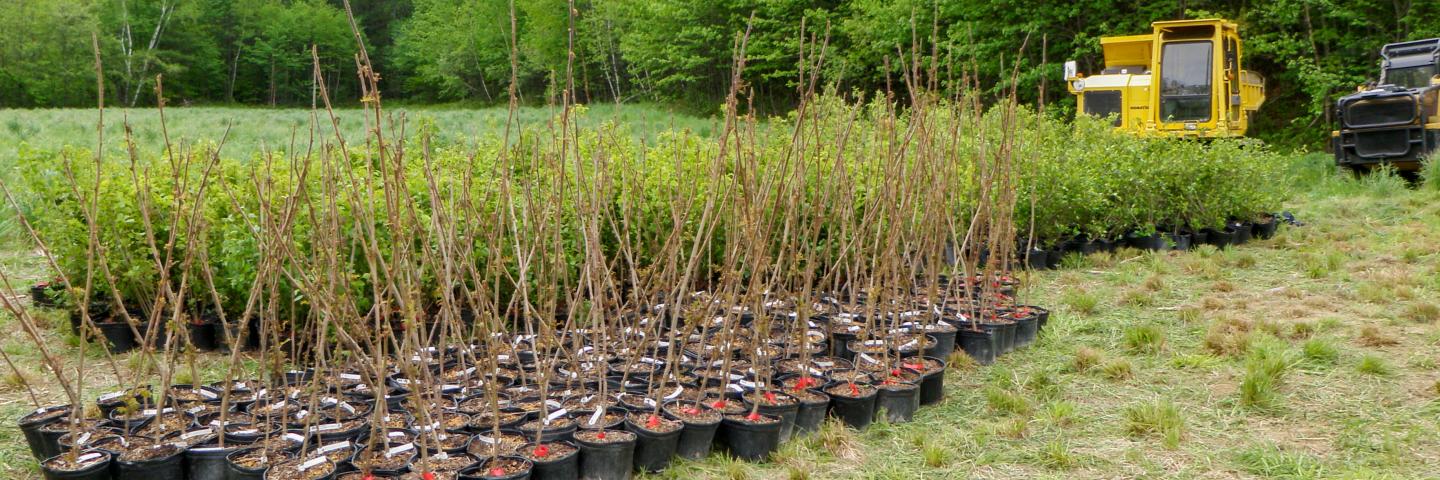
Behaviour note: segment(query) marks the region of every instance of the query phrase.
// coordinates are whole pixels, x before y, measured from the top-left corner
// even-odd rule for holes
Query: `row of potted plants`
[[[142,386],[104,395],[94,402],[101,418],[86,418],[65,405],[41,408],[19,420],[27,442],[47,474],[56,478],[305,479],[380,477],[417,478],[628,478],[633,471],[661,471],[674,457],[703,458],[715,447],[746,460],[763,460],[785,440],[816,431],[827,416],[861,430],[880,416],[891,422],[909,422],[919,407],[943,401],[945,369],[957,347],[982,363],[1034,341],[1049,315],[1043,308],[1013,304],[1014,279],[998,275],[966,282],[967,295],[931,302],[918,296],[878,308],[860,296],[839,301],[834,294],[811,303],[815,313],[802,320],[794,302],[772,301],[758,312],[738,305],[718,309],[707,295],[695,294],[685,308],[724,313],[705,322],[668,323],[684,309],[657,305],[621,316],[630,320],[618,331],[570,329],[545,337],[515,332],[490,337],[487,342],[407,351],[389,357],[382,371],[349,362],[284,372],[265,379],[230,380],[201,385]]]
[[[1054,269],[1059,267],[1064,257],[1071,254],[1088,255],[1098,252],[1112,252],[1122,247],[1151,251],[1166,250],[1188,250],[1198,245],[1211,245],[1221,249],[1246,243],[1253,239],[1269,239],[1275,235],[1280,225],[1279,217],[1269,214],[1263,214],[1253,221],[1230,220],[1223,228],[1207,228],[1196,231],[1171,229],[1157,227],[1143,234],[1134,232],[1113,239],[1101,238],[1074,237],[1052,244],[1045,248],[1031,245],[1021,261],[1026,267],[1033,269]],[[1021,245],[1022,252],[1028,246]]]

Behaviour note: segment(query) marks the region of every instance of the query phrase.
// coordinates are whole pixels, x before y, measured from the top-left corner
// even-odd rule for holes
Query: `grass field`
[[[1335,176],[1324,155],[1296,161],[1298,193],[1286,206],[1306,225],[1283,228],[1276,238],[1222,251],[1207,247],[1190,252],[1147,253],[1131,250],[1066,261],[1070,268],[1026,275],[1026,301],[1054,308],[1054,316],[1038,344],[1003,357],[993,366],[956,365],[948,374],[945,403],[921,410],[912,424],[876,425],[861,433],[828,424],[819,434],[787,445],[770,464],[750,464],[713,456],[702,462],[685,462],[653,477],[746,479],[1083,478],[1435,478],[1440,469],[1440,190],[1408,187],[1394,177],[1374,176],[1359,180]],[[14,420],[32,407],[20,382],[29,381],[48,402],[63,396],[41,373],[36,350],[8,317],[0,320],[0,347],[25,367],[21,375],[4,375],[0,394],[0,477],[39,478]],[[28,282],[43,276],[43,265],[22,243],[12,242],[0,255],[0,268]],[[87,388],[90,399],[105,391],[110,377],[98,351],[92,351]],[[52,330],[48,345],[75,360],[74,340]],[[140,362],[121,355],[120,368],[141,368]],[[44,317],[59,325],[64,314],[48,311]],[[219,359],[206,356],[200,362],[212,365]]]
[[[224,149],[227,156],[242,158],[264,151],[286,151],[294,143],[296,151],[303,151],[310,136],[312,110],[300,108],[281,109],[210,107],[172,107],[165,110],[166,124],[172,143],[216,142],[230,130]],[[96,109],[0,109],[0,166],[7,165],[24,146],[49,151],[63,145],[93,148],[96,142]],[[399,127],[403,118],[407,133],[412,135],[423,121],[434,121],[437,144],[463,144],[485,134],[504,130],[509,111],[504,107],[477,109],[430,107],[413,108],[387,107],[386,122]],[[687,129],[708,137],[716,127],[714,120],[678,113],[652,105],[595,104],[587,107],[579,123],[582,128],[611,121],[648,140],[661,131]],[[109,153],[123,153],[124,126],[127,122],[132,129],[132,136],[141,148],[159,148],[165,137],[157,109],[110,109],[106,111],[105,145]],[[368,111],[352,108],[336,110],[341,130],[351,142],[360,141],[366,133],[364,126]],[[558,108],[527,107],[518,110],[519,125],[543,126],[560,114]],[[333,140],[333,131],[322,109],[317,138]]]

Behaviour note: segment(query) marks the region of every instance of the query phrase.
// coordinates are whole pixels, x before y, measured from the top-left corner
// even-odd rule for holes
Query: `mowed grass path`
[[[1440,192],[1408,189],[1394,178],[1371,177],[1362,181],[1332,177],[1323,157],[1311,157],[1298,169],[1304,189],[1288,206],[1306,226],[1283,228],[1276,238],[1222,251],[1207,247],[1191,252],[1148,253],[1131,250],[1068,261],[1069,269],[1027,275],[1026,301],[1052,307],[1055,314],[1039,342],[988,367],[958,364],[947,374],[947,401],[921,410],[912,424],[878,424],[861,433],[828,424],[819,434],[787,444],[769,464],[749,464],[715,455],[701,462],[683,462],[651,478],[793,479],[1074,478],[1435,478],[1440,472]],[[8,375],[0,398],[0,474],[7,478],[38,478],[14,420],[31,408],[16,376]],[[27,366],[25,374],[49,401],[60,400],[60,391],[44,380],[35,350],[9,319],[0,319],[0,346]],[[0,267],[35,278],[44,270],[31,254],[13,250],[0,257]],[[105,391],[109,377],[92,354],[89,399]],[[51,332],[51,346],[74,359],[73,339]],[[204,382],[215,380],[214,357],[202,356]],[[121,356],[121,368],[141,368],[141,362]],[[49,315],[57,326],[64,317]]]

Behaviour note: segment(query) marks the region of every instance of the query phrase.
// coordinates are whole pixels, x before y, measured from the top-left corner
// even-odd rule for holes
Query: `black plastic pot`
[[[1188,251],[1193,247],[1194,238],[1191,234],[1185,233],[1167,233],[1166,236],[1167,240],[1173,245],[1173,250],[1184,251]]]
[[[937,404],[944,399],[944,379],[947,363],[945,359],[934,357],[928,357],[925,359],[939,362],[940,369],[923,375],[920,384],[920,388],[919,401],[921,406]]]
[[[973,359],[980,365],[989,365],[994,363],[997,355],[995,333],[983,330],[978,331],[963,327],[958,333],[957,340],[957,346]]]
[[[1278,218],[1272,215],[1268,219],[1268,221],[1254,223],[1252,233],[1255,238],[1264,239],[1272,238],[1275,234],[1278,228],[1279,223]]]
[[[847,360],[853,360],[855,353],[848,348],[849,342],[858,339],[855,333],[844,331],[832,332],[830,335],[830,342],[832,346],[831,355],[840,358]]]
[[[578,419],[572,421],[567,425],[563,427],[551,428],[543,428],[537,431],[530,431],[521,429],[522,434],[526,436],[529,440],[539,443],[545,443],[559,441],[569,440],[573,434],[578,430]]]
[[[211,351],[219,348],[219,341],[217,340],[218,324],[212,321],[207,321],[203,323],[192,323],[188,324],[189,336],[191,344],[196,348],[203,351]]]
[[[53,417],[49,416],[57,411],[69,411],[69,405],[58,405],[39,409],[21,418],[18,423],[33,456],[38,460],[44,460],[59,454],[58,441],[59,435],[47,436],[40,431],[41,427],[55,423],[64,419],[65,415]]]
[[[1253,234],[1254,224],[1250,222],[1232,222],[1230,228],[1234,230],[1234,245],[1241,245],[1246,243],[1252,238]]]
[[[612,435],[624,434],[629,436],[628,440],[605,443],[591,443],[577,437],[574,441],[580,451],[580,478],[586,480],[607,480],[628,479],[633,476],[634,456],[636,444],[635,436],[628,432],[611,430],[606,433]]]
[[[102,322],[95,324],[105,338],[107,349],[113,353],[122,353],[127,352],[136,348],[135,338],[128,324],[123,321],[115,321],[111,322]]]
[[[184,455],[188,480],[226,480],[228,476],[228,464],[227,457],[240,449],[240,445],[228,444],[223,448],[214,445],[208,446],[193,447],[187,450]]]
[[[924,356],[947,359],[954,350],[956,343],[956,337],[958,332],[954,330],[932,330],[927,333],[936,340],[935,345],[925,349],[921,354]]]
[[[1014,344],[1016,348],[1023,348],[1033,343],[1037,339],[1039,327],[1037,317],[1032,315],[1016,318],[1015,321],[1015,333]]]
[[[1000,338],[1003,343],[1000,350],[1001,354],[1012,352],[1017,348],[1017,334],[1018,326],[1016,322],[1011,321],[1003,323],[999,331],[1002,335]]]
[[[1214,246],[1218,249],[1223,249],[1233,244],[1235,239],[1234,230],[1227,227],[1221,230],[1214,230],[1212,229],[1201,232],[1206,234],[1206,243]]]
[[[91,465],[84,469],[76,471],[60,471],[50,468],[45,461],[41,463],[41,470],[46,480],[108,480],[112,478],[111,472],[113,460],[111,453],[95,450],[83,453],[82,456],[98,454],[104,456],[104,460]]]
[[[802,398],[795,420],[794,429],[792,436],[796,436],[818,431],[823,422],[830,403],[829,396],[822,392],[811,388],[810,393],[820,395],[824,400],[812,402],[807,402]]]
[[[1136,249],[1153,251],[1165,249],[1168,245],[1165,237],[1157,233],[1142,236],[1136,235],[1132,235],[1127,238],[1127,244],[1131,247]]]
[[[677,442],[676,454],[687,459],[698,460],[708,456],[711,450],[720,424],[719,420],[708,422],[688,421],[683,418],[675,418],[683,422],[683,427]]]
[[[185,458],[185,449],[176,446],[163,444],[155,448],[168,448],[173,449],[170,453],[163,457],[143,461],[131,462],[120,459],[115,460],[117,480],[186,480],[186,474],[183,462]]]
[[[829,405],[830,414],[849,426],[858,430],[865,430],[873,421],[877,392],[871,392],[870,394],[859,397],[850,397],[839,395],[831,395]]]
[[[875,413],[877,419],[882,412],[889,423],[905,423],[911,421],[920,404],[920,386],[912,383],[896,382],[877,386],[878,391],[876,400]]]
[[[647,472],[657,472],[667,467],[671,458],[675,456],[683,426],[668,432],[654,432],[636,424],[627,418],[625,425],[627,430],[637,435],[635,446],[633,460],[634,467]]]
[[[757,410],[760,414],[774,416],[780,418],[781,422],[780,433],[780,440],[782,443],[788,441],[793,432],[796,418],[800,405],[799,401],[792,396],[782,393],[776,393],[777,397],[782,396],[790,398],[793,402],[786,405],[769,405],[761,404]],[[747,405],[747,410],[751,405],[752,395],[747,394],[745,398]]]
[[[235,464],[233,460],[236,456],[244,454],[244,450],[231,452],[226,458],[226,473],[224,478],[227,480],[263,480],[263,475],[268,466],[262,468],[254,469],[243,467]]]
[[[489,475],[486,471],[486,463],[483,459],[480,464],[465,468],[458,473],[458,478],[462,480],[524,480],[531,479],[534,466],[530,460],[519,457],[502,456],[497,458],[513,459],[523,461],[527,467],[507,475],[497,476]]]
[[[778,417],[770,415],[760,415],[772,421],[761,423],[755,423],[728,418],[722,419],[720,436],[723,443],[730,453],[742,460],[753,461],[759,461],[767,459],[779,446],[782,421]]]
[[[1046,261],[1046,269],[1058,269],[1061,265],[1066,250],[1059,246],[1057,246],[1047,250]]]
[[[531,480],[575,480],[579,478],[579,466],[580,454],[578,448],[568,456],[550,459],[544,461],[532,460]],[[564,442],[574,447],[572,442]]]
[[[1037,248],[1033,248],[1029,250],[1028,257],[1024,259],[1027,267],[1033,270],[1041,270],[1047,268],[1049,253],[1045,250]]]

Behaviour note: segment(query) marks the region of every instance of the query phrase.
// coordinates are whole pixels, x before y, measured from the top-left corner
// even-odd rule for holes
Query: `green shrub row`
[[[523,186],[535,198],[564,203],[548,221],[560,226],[563,251],[542,252],[578,266],[583,255],[572,194],[602,184],[598,191],[630,216],[626,231],[642,268],[653,264],[672,229],[672,199],[689,197],[695,214],[711,195],[733,203],[735,195],[723,196],[734,175],[778,174],[804,161],[806,202],[817,202],[836,174],[848,175],[849,195],[840,196],[858,209],[871,208],[885,184],[885,161],[902,161],[921,174],[934,175],[946,204],[917,206],[917,216],[950,215],[963,226],[976,205],[975,159],[1001,151],[1007,130],[1012,134],[1017,197],[1016,226],[1024,235],[1033,220],[1036,240],[1045,245],[1078,235],[1110,238],[1156,228],[1199,229],[1273,210],[1284,196],[1283,161],[1260,145],[1242,140],[1190,141],[1141,139],[1114,132],[1103,122],[1084,119],[1071,123],[1019,108],[1011,119],[999,107],[981,115],[962,104],[948,104],[892,118],[881,103],[855,104],[827,95],[814,104],[799,137],[792,132],[795,114],[761,123],[753,139],[722,154],[716,141],[686,132],[667,132],[645,143],[618,125],[580,129],[572,143],[584,161],[566,160],[564,174],[554,168],[562,143],[552,127],[527,128],[506,146],[497,135],[470,144],[438,146],[419,154],[434,125],[422,120],[412,127],[404,179],[416,226],[428,224],[436,205],[470,204],[477,219],[500,219],[505,208],[527,208],[516,187]],[[303,171],[306,197],[336,196],[336,202],[314,202],[318,208],[339,208],[346,232],[375,226],[385,253],[396,247],[385,242],[391,225],[353,212],[385,204],[373,160],[354,144],[347,159],[335,148],[221,160],[209,174],[201,226],[184,217],[172,222],[177,181],[194,188],[205,174],[206,149],[189,148],[190,167],[176,174],[172,157],[150,151],[135,158],[106,158],[97,172],[89,152],[71,147],[57,153],[23,147],[14,172],[24,213],[72,280],[86,277],[88,234],[84,204],[97,176],[101,251],[124,299],[152,299],[158,275],[142,217],[141,198],[148,205],[156,242],[164,243],[172,230],[204,232],[197,241],[227,313],[244,309],[261,256],[256,232],[266,221],[263,204],[275,212],[296,192]],[[476,243],[471,262],[514,269],[514,242],[498,235]],[[370,275],[351,241],[351,251],[341,252],[360,308],[367,308]],[[314,254],[312,210],[297,216],[289,247],[300,256]],[[710,251],[722,255],[726,230],[738,227],[738,216],[724,215],[712,234]],[[604,222],[605,249],[616,259],[620,233],[612,223]],[[189,298],[209,303],[209,290],[196,271]],[[823,226],[833,233],[816,251],[840,249],[840,225]],[[430,295],[439,290],[431,271],[422,282]],[[188,243],[181,233],[174,247],[179,259]],[[787,155],[797,138],[809,146]],[[711,175],[717,161],[724,169],[720,176]],[[294,288],[281,282],[281,294]],[[502,296],[515,286],[502,285]]]

